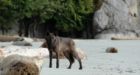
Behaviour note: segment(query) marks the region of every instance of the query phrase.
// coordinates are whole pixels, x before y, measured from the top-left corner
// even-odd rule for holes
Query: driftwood
[[[15,41],[18,37],[16,36],[6,36],[0,35],[0,41],[3,42]]]

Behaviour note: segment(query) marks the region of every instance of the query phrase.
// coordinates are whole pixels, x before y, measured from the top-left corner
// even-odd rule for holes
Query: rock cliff
[[[100,38],[109,39],[113,37],[119,37],[117,36],[122,37],[128,37],[132,38],[139,37],[140,33],[139,16],[138,8],[139,4],[140,1],[134,0],[102,0],[102,4],[100,8],[94,13],[93,22],[93,26],[95,30],[97,35],[96,34],[95,38],[100,39]]]

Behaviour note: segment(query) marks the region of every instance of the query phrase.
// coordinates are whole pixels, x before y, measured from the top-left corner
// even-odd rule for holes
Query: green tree
[[[89,13],[93,13],[93,8],[92,10],[93,5],[93,1],[92,3],[93,0],[48,0],[49,3],[48,3],[46,7],[46,13],[47,11],[48,15],[52,15],[49,18],[49,19],[52,18],[56,21],[57,27],[58,29],[63,30],[67,32],[68,31],[70,31],[74,29],[78,30],[82,30],[85,24],[82,22],[85,20],[85,16],[91,14]]]
[[[12,18],[16,17],[12,14],[16,13],[13,11],[9,11],[9,9],[8,5],[12,4],[11,3],[10,1],[6,0],[0,0],[0,30],[2,31],[2,35],[3,34],[7,33],[9,29],[11,29],[13,21],[14,22],[16,21]]]
[[[93,12],[93,0],[0,0],[0,26],[6,29],[6,28],[11,27],[11,24],[14,25],[14,23],[18,22],[19,24],[19,33],[21,36],[24,32],[24,36],[28,36],[29,34],[29,32],[34,32],[36,28],[36,26],[42,25],[46,24],[47,27],[54,27],[55,29],[56,30],[60,32],[60,31],[64,33],[72,33],[76,31],[81,32],[83,31],[86,26],[87,28],[89,24],[90,26],[91,21],[91,17]]]

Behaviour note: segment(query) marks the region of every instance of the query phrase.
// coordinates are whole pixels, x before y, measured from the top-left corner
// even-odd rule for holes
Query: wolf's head
[[[52,33],[47,33],[46,37],[45,38],[46,41],[48,45],[48,48],[51,48],[53,44],[53,40],[55,39],[55,35]]]

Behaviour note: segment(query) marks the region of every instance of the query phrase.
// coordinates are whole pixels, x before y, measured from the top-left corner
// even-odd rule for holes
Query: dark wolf
[[[52,59],[53,57],[52,56],[54,52],[56,55],[56,61],[57,59],[56,64],[56,68],[59,68],[59,53],[62,52],[63,52],[64,56],[69,60],[70,64],[68,68],[69,70],[71,68],[72,64],[73,64],[75,59],[77,59],[79,63],[79,67],[80,65],[79,69],[82,69],[82,63],[80,57],[79,58],[78,54],[75,49],[75,44],[73,40],[69,38],[65,38],[57,36],[55,36],[55,35],[51,33],[47,33],[47,35],[45,39],[48,46],[49,52],[50,53],[49,60],[50,58],[49,66],[51,69],[52,65]]]

